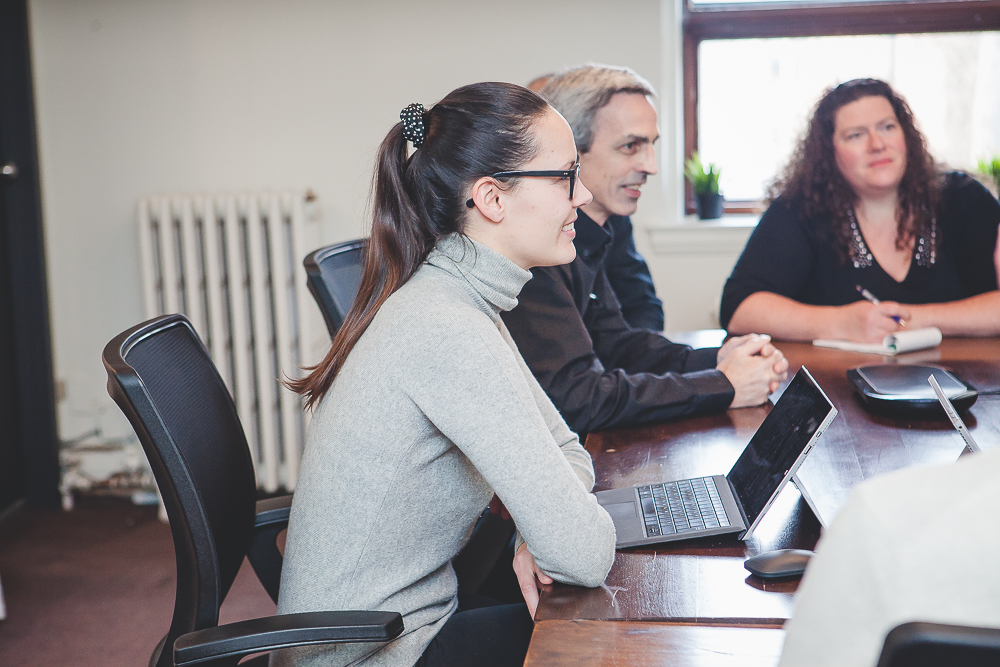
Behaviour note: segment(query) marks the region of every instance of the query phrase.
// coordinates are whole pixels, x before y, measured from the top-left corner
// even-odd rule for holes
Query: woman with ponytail
[[[530,638],[539,582],[599,586],[614,560],[614,526],[591,492],[594,481],[591,459],[529,372],[499,316],[514,307],[533,266],[568,264],[574,257],[576,209],[592,199],[578,178],[579,164],[571,130],[565,120],[535,93],[511,84],[481,83],[457,89],[428,110],[410,104],[380,146],[374,180],[373,220],[360,291],[326,358],[294,387],[314,410],[290,519],[278,610],[282,613],[343,609],[399,611],[406,627],[400,638],[387,643],[294,648],[274,657],[278,665],[521,665]],[[507,605],[476,596],[459,598],[452,560],[468,539],[480,513],[496,493],[519,529],[513,565],[525,602]]]

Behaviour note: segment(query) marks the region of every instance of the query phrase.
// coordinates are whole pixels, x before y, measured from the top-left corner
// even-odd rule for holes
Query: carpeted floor
[[[156,508],[139,508],[121,500],[92,500],[81,501],[73,512],[25,510],[15,512],[0,522],[0,577],[7,604],[7,619],[0,622],[0,664],[4,667],[33,667],[43,665],[68,665],[101,667],[147,664],[153,648],[168,628],[175,590],[175,568],[170,528],[156,519]],[[246,562],[221,610],[222,623],[273,614],[276,609]]]

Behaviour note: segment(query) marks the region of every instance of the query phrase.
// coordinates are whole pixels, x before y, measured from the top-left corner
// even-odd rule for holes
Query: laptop
[[[735,533],[743,540],[748,540],[767,510],[837,414],[836,409],[805,367],[801,367],[728,474],[596,492],[597,500],[609,513],[615,523],[618,548]]]
[[[969,454],[981,452],[980,448],[972,436],[959,416],[954,406],[944,392],[934,374],[931,374],[927,379],[934,391],[941,405],[948,417],[950,421],[964,441],[965,447],[959,457]]]

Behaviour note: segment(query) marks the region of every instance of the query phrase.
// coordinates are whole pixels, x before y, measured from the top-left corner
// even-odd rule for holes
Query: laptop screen
[[[795,462],[833,407],[823,393],[804,369],[800,369],[756,432],[727,477],[732,484],[751,525],[755,522],[788,471]]]

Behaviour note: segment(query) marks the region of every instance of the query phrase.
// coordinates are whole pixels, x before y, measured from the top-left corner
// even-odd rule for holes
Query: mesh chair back
[[[184,315],[169,315],[145,322],[117,336],[106,347],[102,358],[109,376],[108,391],[131,422],[148,458],[166,507],[174,542],[177,567],[177,594],[172,625],[160,652],[160,664],[170,664],[173,642],[180,634],[218,625],[218,610],[246,555],[253,531],[257,485],[248,445],[231,397],[200,339]]]
[[[356,240],[324,247],[309,254],[304,261],[309,289],[318,304],[332,339],[342,324],[358,292],[364,266],[364,240]]]

